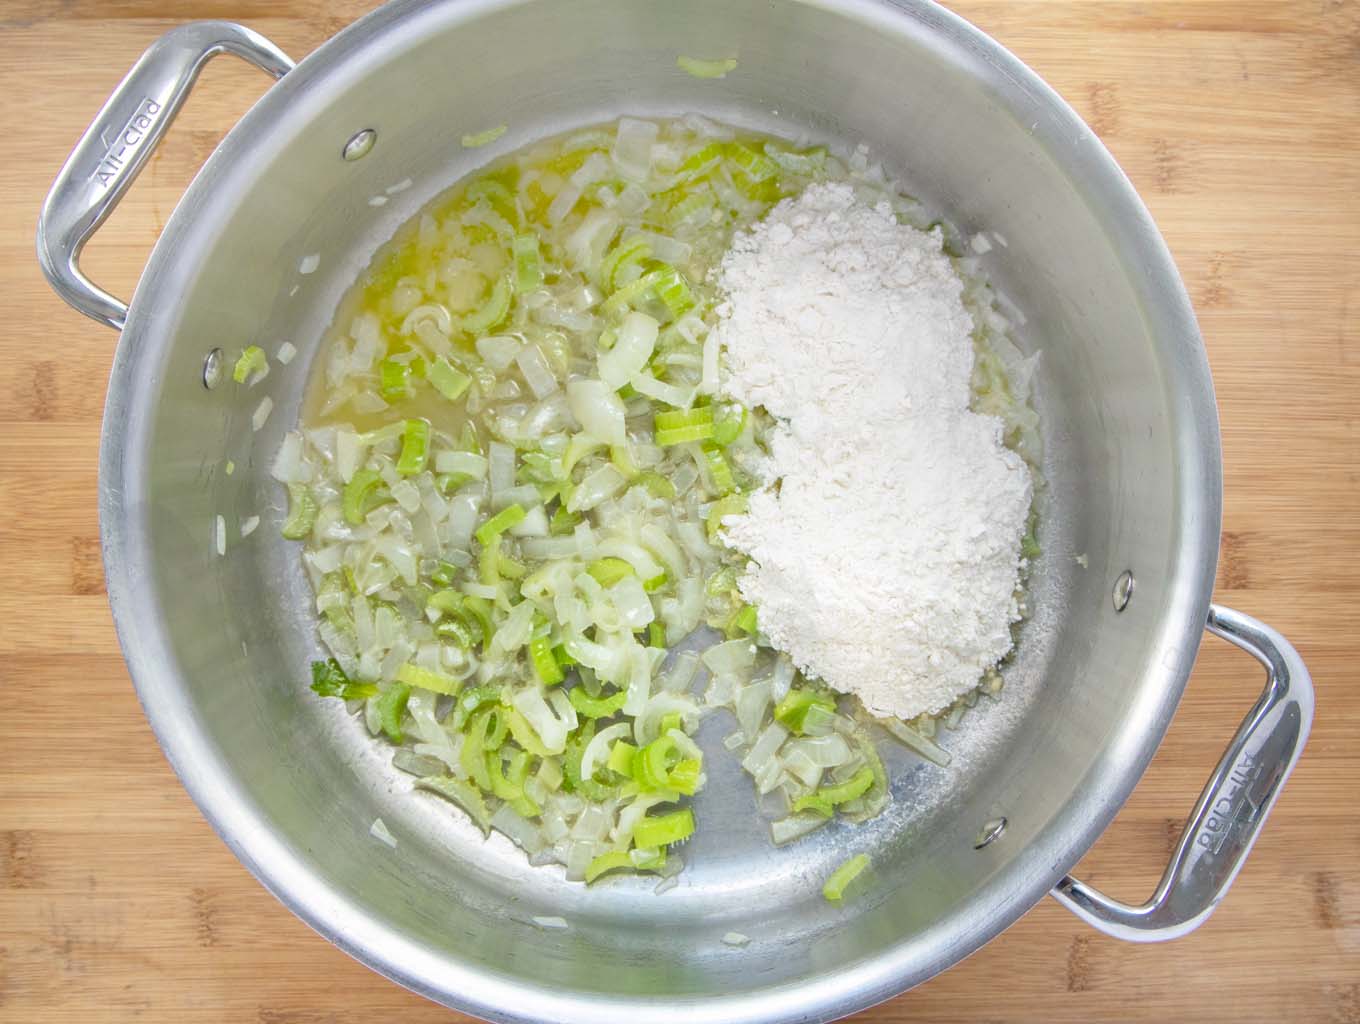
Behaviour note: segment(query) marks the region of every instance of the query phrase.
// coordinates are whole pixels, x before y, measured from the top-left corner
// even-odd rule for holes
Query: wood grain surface
[[[1186,278],[1208,345],[1222,413],[1226,504],[1217,598],[1267,620],[1293,638],[1315,674],[1319,711],[1310,746],[1232,894],[1206,927],[1173,944],[1134,947],[1103,938],[1046,900],[997,941],[934,981],[858,1017],[862,1021],[1360,1021],[1360,678],[1360,194],[1360,5],[1340,0],[957,0],[956,9],[1010,47],[1068,98],[1108,144],[1152,209]],[[241,20],[300,57],[371,6],[361,0],[0,0],[0,74],[6,157],[0,161],[0,894],[0,1020],[295,1024],[451,1021],[455,1016],[387,982],[324,942],[268,895],[231,856],[178,785],[144,721],[119,654],[103,588],[97,535],[96,472],[99,419],[116,336],[66,308],[43,282],[32,251],[36,216],[47,186],[79,133],[142,48],[177,21],[214,16]],[[1080,866],[1081,876],[1128,900],[1151,890],[1195,796],[1261,682],[1248,658],[1210,640],[1159,755],[1126,808]],[[158,232],[194,171],[267,82],[235,61],[213,62],[136,187],[90,248],[86,267],[117,295],[129,295]]]

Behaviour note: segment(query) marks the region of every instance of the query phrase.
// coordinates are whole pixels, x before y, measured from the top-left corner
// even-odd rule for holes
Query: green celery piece
[[[735,58],[715,59],[702,59],[689,57],[681,55],[676,62],[678,67],[693,77],[704,79],[721,79],[738,66],[738,62]]]
[[[737,634],[756,635],[758,628],[758,618],[755,606],[750,604],[744,604],[731,619],[729,632]]]
[[[627,267],[638,264],[652,255],[651,245],[643,237],[634,237],[615,246],[601,263],[599,284],[603,289],[611,294],[619,289],[618,275]],[[602,348],[610,347],[602,344]]]
[[[835,700],[828,695],[808,688],[792,687],[774,708],[774,718],[798,735],[802,735],[808,711],[812,706],[819,706],[828,711],[834,712],[836,708]]]
[[[634,844],[640,848],[650,848],[667,846],[685,839],[692,835],[695,829],[695,823],[692,808],[685,807],[664,815],[644,817],[635,828],[633,835]]]
[[[312,681],[311,689],[320,696],[344,699],[364,699],[377,695],[378,687],[372,684],[355,682],[348,677],[336,659],[332,658],[323,661],[312,661],[311,666]]]
[[[502,705],[500,711],[504,715],[511,734],[517,743],[524,749],[540,757],[555,756],[557,752],[548,749],[530,723],[517,709]]]
[[[282,537],[291,540],[303,540],[311,534],[319,512],[319,508],[309,489],[304,484],[294,483],[288,486],[290,499],[289,506],[289,513],[281,529]]]
[[[603,587],[607,588],[636,573],[632,565],[623,559],[615,557],[605,557],[592,562],[587,569],[588,574],[593,578]]]
[[[528,234],[515,235],[512,241],[512,252],[515,269],[515,290],[521,293],[533,290],[541,284],[544,276],[539,251],[539,240],[536,235]]]
[[[723,519],[728,516],[744,514],[747,510],[748,503],[745,495],[733,493],[725,496],[712,503],[710,507],[706,525],[708,536],[711,541],[716,540]]]
[[[744,177],[753,184],[757,184],[777,176],[780,168],[778,164],[767,156],[739,142],[731,142],[727,144],[725,154],[727,158],[733,162]]]
[[[439,357],[427,368],[427,378],[432,386],[448,401],[457,401],[467,390],[472,382],[472,378],[453,366],[443,357]]]
[[[621,710],[626,699],[626,692],[620,691],[608,697],[591,698],[582,688],[578,686],[572,688],[567,695],[572,705],[581,716],[593,719],[609,717]]]
[[[677,177],[683,180],[691,180],[707,173],[717,166],[724,157],[724,144],[720,142],[711,142],[702,147],[683,161],[677,170]]]
[[[380,376],[380,394],[390,404],[410,397],[415,393],[411,381],[411,368],[409,364],[389,359],[381,361],[379,368]]]
[[[713,442],[705,441],[701,445],[704,458],[715,487],[720,495],[730,494],[736,487],[735,481],[731,468],[724,455],[721,448]]]
[[[666,446],[694,441],[703,441],[712,438],[715,432],[715,427],[712,408],[705,406],[689,410],[670,410],[657,412],[654,417],[655,442],[660,446]]]
[[[685,795],[691,796],[695,794],[699,786],[699,779],[702,769],[702,764],[699,759],[690,758],[679,761],[671,770],[668,775],[668,788]]]
[[[870,864],[870,858],[864,854],[859,854],[849,859],[840,865],[827,880],[823,887],[823,896],[827,901],[835,903],[842,900],[847,888]]]
[[[666,307],[673,319],[678,319],[695,306],[695,300],[688,283],[680,272],[670,265],[665,265],[657,272],[659,275],[653,286],[655,293]]]
[[[369,510],[369,499],[375,496],[376,489],[383,483],[381,475],[376,470],[362,469],[355,472],[345,487],[342,497],[342,507],[345,520],[350,524],[357,526],[363,524],[365,516]]]
[[[820,787],[813,792],[794,801],[792,809],[795,813],[810,809],[827,817],[833,813],[835,806],[857,799],[869,790],[874,782],[874,770],[867,766],[858,771],[849,779],[839,784]]]
[[[546,687],[556,685],[564,681],[565,675],[554,654],[550,637],[542,636],[529,640],[528,649],[531,665],[536,676]]]
[[[669,774],[672,767],[681,760],[676,742],[666,731],[661,736],[638,751],[632,766],[632,775],[643,789],[651,791],[669,788]],[[653,844],[638,842],[644,846]]]
[[[402,437],[402,447],[396,465],[397,472],[405,477],[420,473],[425,467],[428,460],[430,435],[430,425],[427,421],[419,419],[407,419],[404,425]]]
[[[606,765],[610,770],[632,779],[635,759],[638,753],[638,748],[624,740],[617,740],[611,748]]]
[[[501,276],[493,283],[492,292],[482,307],[457,319],[458,325],[465,331],[474,335],[481,335],[495,326],[509,313],[513,289],[509,277]]]
[[[260,347],[255,345],[245,347],[234,365],[232,376],[236,383],[245,383],[252,375],[265,372],[268,368],[268,360],[266,355]]]
[[[500,694],[500,687],[495,685],[483,685],[468,688],[460,692],[455,702],[449,727],[454,733],[461,732],[474,714],[488,705],[499,702]]]
[[[739,437],[746,424],[747,416],[746,409],[738,402],[723,402],[713,408],[714,434],[712,440],[716,444],[725,448]]]
[[[488,643],[496,628],[492,618],[492,605],[486,598],[471,596],[466,596],[463,602],[463,606],[466,612],[477,624],[481,632],[481,639],[483,644]]]
[[[484,546],[489,545],[503,533],[524,520],[527,514],[525,509],[517,503],[507,507],[485,521],[475,532],[476,539]]]
[[[491,814],[481,794],[474,786],[453,776],[435,776],[418,779],[415,784],[416,788],[424,789],[445,797],[463,808],[484,833],[488,832],[490,827]]]
[[[649,271],[633,281],[617,289],[606,299],[601,308],[606,315],[612,317],[619,317],[628,310],[634,302],[641,299],[653,290],[663,278],[661,271]]]
[[[550,520],[549,528],[551,536],[561,536],[572,533],[574,529],[584,519],[577,513],[570,512],[560,504]]]
[[[647,470],[638,475],[634,483],[642,486],[654,497],[668,500],[674,498],[676,493],[674,486],[667,478],[652,470]]]
[[[436,693],[456,696],[463,683],[454,677],[438,672],[425,669],[412,663],[401,665],[396,674],[397,681]]]
[[[461,617],[454,617],[442,620],[435,627],[435,632],[441,639],[452,640],[460,649],[467,650],[471,649],[477,641],[468,623]]]
[[[610,851],[596,857],[586,867],[584,879],[588,885],[604,874],[611,871],[620,869],[635,870],[632,860],[628,853],[624,851]]]
[[[444,615],[456,616],[462,613],[464,605],[465,597],[461,592],[451,589],[444,589],[431,594],[426,601],[427,609],[432,608]]]
[[[826,147],[816,147],[802,151],[790,150],[771,142],[766,144],[764,148],[765,154],[786,171],[793,174],[808,176],[816,174],[824,167],[827,156]]]
[[[391,686],[380,694],[377,701],[377,708],[383,731],[394,743],[401,743],[403,739],[401,727],[401,720],[406,708],[411,689],[407,684],[398,683]]]

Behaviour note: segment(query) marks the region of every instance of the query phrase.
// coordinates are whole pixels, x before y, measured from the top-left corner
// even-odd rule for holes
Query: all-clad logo
[[[125,125],[116,139],[108,143],[109,147],[97,165],[92,177],[106,187],[111,185],[124,170],[138,147],[143,141],[155,122],[155,118],[163,108],[162,104],[148,97],[143,99],[137,110]]]
[[[1220,791],[1200,832],[1196,837],[1197,844],[1212,853],[1217,854],[1232,832],[1232,827],[1242,821],[1244,807],[1250,807],[1252,815],[1259,807],[1249,791],[1265,767],[1251,752],[1245,752]]]

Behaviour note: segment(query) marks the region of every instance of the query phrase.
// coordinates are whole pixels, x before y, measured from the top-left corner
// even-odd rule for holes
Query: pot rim
[[[906,940],[832,976],[818,975],[776,988],[704,1000],[617,998],[589,992],[556,991],[452,961],[392,928],[314,875],[302,857],[278,837],[208,736],[175,676],[173,646],[160,618],[136,613],[157,603],[153,581],[140,567],[148,563],[151,547],[146,524],[129,515],[123,496],[145,494],[147,467],[138,460],[155,420],[143,396],[169,343],[154,314],[156,295],[174,294],[192,269],[173,255],[228,209],[252,176],[238,154],[266,145],[279,120],[310,116],[349,77],[381,60],[384,42],[449,29],[516,0],[460,0],[432,5],[422,0],[396,0],[358,20],[312,53],[265,93],[211,155],[170,218],[137,287],[114,360],[101,435],[99,483],[101,528],[108,592],[120,643],[145,714],[172,767],[204,816],[247,869],[279,900],[325,938],[365,964],[423,996],[493,1021],[590,1021],[594,1024],[624,1024],[675,1019],[677,1010],[693,1024],[748,1024],[788,1020],[828,1020],[861,1010],[922,982],[971,954],[1033,907],[1080,858],[1122,806],[1152,758],[1180,699],[1199,646],[1215,576],[1221,513],[1221,458],[1217,414],[1208,362],[1186,290],[1151,216],[1112,156],[1066,102],[1006,48],[931,0],[815,0],[821,6],[895,34],[929,38],[983,80],[1042,114],[1034,131],[1110,234],[1113,245],[1158,298],[1143,309],[1151,337],[1162,340],[1168,386],[1181,428],[1175,438],[1175,482],[1182,510],[1173,575],[1157,640],[1165,655],[1156,661],[1129,717],[1140,726],[1119,736],[1096,764],[1112,782],[1083,790],[1010,862],[970,895],[931,936]]]

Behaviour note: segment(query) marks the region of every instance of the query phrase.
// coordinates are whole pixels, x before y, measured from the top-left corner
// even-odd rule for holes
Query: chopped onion
[[[941,767],[947,767],[952,758],[948,752],[920,733],[899,720],[890,718],[880,719],[880,724],[895,737],[924,758]]]
[[[311,476],[304,471],[302,458],[303,446],[303,438],[297,431],[289,431],[284,437],[271,469],[271,475],[281,483],[305,482]]]
[[[771,822],[770,828],[772,840],[776,845],[782,845],[806,835],[826,824],[830,819],[815,813],[801,813]]]
[[[625,117],[619,120],[618,129],[611,155],[616,166],[625,177],[638,181],[644,181],[650,172],[652,159],[652,148],[659,134],[658,126],[654,123]]]
[[[598,380],[575,380],[568,383],[567,388],[568,401],[572,414],[588,434],[605,444],[618,445],[626,442],[624,404],[614,391]]]
[[[651,358],[656,342],[660,326],[657,320],[642,312],[629,312],[619,327],[614,345],[598,357],[599,374],[604,383],[616,390],[637,376]]]
[[[381,818],[377,817],[372,823],[369,831],[372,836],[391,848],[396,848],[398,844],[396,839]]]
[[[516,353],[515,360],[526,382],[536,398],[542,399],[558,390],[559,384],[540,348],[535,345],[526,345]]]
[[[508,368],[515,360],[523,344],[519,339],[508,336],[489,336],[478,339],[476,347],[478,353],[490,368],[499,373]]]
[[[775,754],[789,734],[788,729],[776,721],[771,721],[761,732],[742,763],[743,768],[753,775],[757,774],[767,765],[773,763]]]

